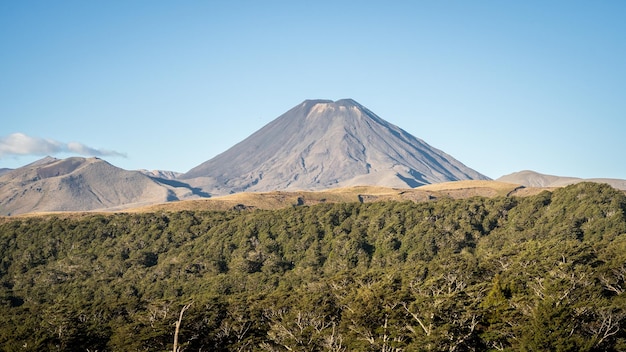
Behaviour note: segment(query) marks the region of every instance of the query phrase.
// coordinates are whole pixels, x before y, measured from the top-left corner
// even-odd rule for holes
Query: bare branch
[[[620,331],[620,325],[619,323],[620,317],[615,315],[613,312],[606,310],[601,310],[600,313],[600,319],[599,324],[591,328],[591,330],[597,340],[596,347],[598,347],[608,338],[616,334]]]
[[[624,288],[622,288],[618,281],[614,281],[610,279],[603,275],[600,276],[600,281],[601,281],[605,289],[614,292],[618,295],[620,295],[624,292]]]
[[[409,310],[407,304],[404,302],[402,302],[402,305],[407,313],[409,313],[418,323],[427,336],[430,336],[432,328],[432,324],[429,324],[428,328],[425,325],[418,315],[414,313]],[[414,333],[414,329],[409,329],[412,330]]]
[[[175,331],[174,337],[173,352],[179,352],[178,343],[179,334],[180,328],[182,322],[183,316],[186,310],[189,309],[193,302],[183,306],[183,307],[180,312],[178,321],[176,322]]]

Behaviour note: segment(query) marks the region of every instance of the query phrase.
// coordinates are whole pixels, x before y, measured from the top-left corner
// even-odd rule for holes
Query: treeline
[[[605,185],[583,183],[525,198],[473,198],[465,200],[442,199],[423,203],[324,204],[271,211],[192,212],[38,217],[4,220],[0,225],[0,348],[5,351],[172,351],[176,323],[185,305],[178,341],[181,351],[461,351],[486,350],[545,351],[626,351],[626,199],[623,193]]]

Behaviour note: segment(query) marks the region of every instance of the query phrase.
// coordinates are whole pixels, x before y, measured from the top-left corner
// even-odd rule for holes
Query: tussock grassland
[[[296,206],[305,206],[323,203],[368,203],[380,201],[410,201],[419,202],[430,201],[443,198],[464,199],[477,196],[484,197],[516,196],[523,197],[535,195],[545,190],[551,191],[555,188],[543,188],[525,187],[518,184],[495,181],[477,180],[449,182],[427,185],[416,188],[395,188],[376,186],[358,186],[337,188],[320,191],[283,191],[261,192],[246,192],[204,199],[196,199],[105,211],[79,212],[53,212],[24,214],[20,216],[36,216],[53,215],[66,217],[90,214],[119,212],[124,213],[141,213],[210,210],[220,211],[233,209],[244,210],[256,209],[271,210],[281,209]]]
[[[206,199],[190,200],[140,207],[127,210],[129,212],[178,211],[185,210],[227,210],[235,208],[240,209],[264,209],[269,210],[301,205],[312,205],[322,203],[346,203],[355,202],[366,203],[378,201],[414,201],[419,202],[442,198],[462,199],[477,196],[489,197],[506,196],[527,196],[540,193],[544,188],[525,188],[519,184],[507,183],[495,181],[477,180],[473,181],[459,181],[428,185],[412,189],[393,188],[376,186],[359,186],[338,188],[321,191],[300,191],[246,192]]]

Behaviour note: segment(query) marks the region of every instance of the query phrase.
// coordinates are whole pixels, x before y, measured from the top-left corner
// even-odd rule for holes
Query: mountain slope
[[[245,191],[295,190],[317,190],[332,187],[360,185],[376,185],[392,187],[413,187],[437,182],[489,178],[469,168],[449,155],[431,146],[394,125],[385,121],[353,100],[345,99],[334,102],[327,100],[307,100],[285,113],[230,149],[190,170],[179,178],[214,194],[224,194]]]
[[[155,170],[139,169],[141,170],[136,170],[152,178],[155,178],[165,180],[173,180],[177,178],[179,176],[183,174],[178,172],[173,171],[161,170]]]
[[[64,159],[57,159],[49,157],[11,171],[0,176],[0,215],[17,214],[32,212],[63,211],[83,211],[99,209],[111,209],[163,202],[178,199],[175,190],[159,183],[153,179],[137,171],[127,171],[116,167],[98,158],[85,158],[75,157]]]
[[[356,186],[314,191],[281,191],[259,192],[245,192],[203,199],[185,200],[126,209],[122,212],[141,213],[174,212],[182,211],[231,210],[246,210],[259,209],[272,210],[290,208],[297,206],[310,206],[323,203],[327,204],[338,203],[367,203],[387,201],[406,202],[426,202],[438,199],[465,199],[473,197],[499,197],[518,196],[522,197],[535,195],[546,189],[542,188],[526,188],[517,184],[512,184],[489,180],[466,180],[426,185],[411,189],[401,188],[392,188],[377,186]]]
[[[585,182],[606,183],[617,189],[626,190],[626,180],[618,179],[602,178],[582,179],[582,178],[558,176],[543,174],[529,170],[525,170],[523,171],[517,172],[505,175],[497,179],[498,181],[505,182],[515,183],[523,185],[527,187],[561,187],[581,182]]]

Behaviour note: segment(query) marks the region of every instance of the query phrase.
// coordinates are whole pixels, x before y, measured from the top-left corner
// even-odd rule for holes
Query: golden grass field
[[[525,188],[517,184],[494,181],[477,181],[458,181],[429,185],[411,189],[391,188],[375,186],[358,186],[332,189],[321,191],[278,191],[257,193],[247,192],[205,199],[189,200],[159,204],[123,210],[125,212],[151,212],[193,210],[276,209],[301,205],[312,205],[322,203],[390,201],[413,201],[418,202],[444,198],[462,199],[477,196],[489,197],[506,196],[527,196],[539,193],[545,189],[541,188]]]
[[[330,189],[322,191],[297,191],[247,192],[204,199],[187,200],[150,205],[124,209],[106,210],[83,212],[59,212],[33,213],[15,216],[22,217],[52,215],[66,217],[75,217],[87,214],[134,213],[168,212],[205,210],[212,211],[264,209],[269,210],[285,208],[295,206],[304,206],[325,203],[357,202],[364,203],[380,201],[408,201],[419,202],[430,201],[442,198],[463,199],[476,196],[487,197],[510,196],[531,196],[545,190],[552,190],[547,188],[527,188],[517,184],[494,181],[472,180],[470,181],[457,181],[427,185],[415,188],[392,188],[376,186],[359,186]]]

